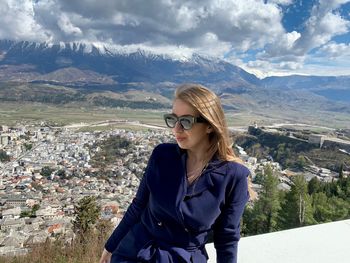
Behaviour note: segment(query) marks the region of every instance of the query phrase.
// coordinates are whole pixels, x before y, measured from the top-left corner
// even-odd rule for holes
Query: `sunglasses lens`
[[[166,124],[169,128],[173,128],[175,127],[177,122],[179,122],[179,123],[184,130],[188,130],[191,129],[195,121],[194,117],[190,116],[177,117],[176,115],[172,114],[166,114],[165,113],[164,118]]]
[[[176,124],[177,120],[177,118],[175,116],[167,115],[164,117],[166,125],[170,128],[174,128]]]
[[[191,129],[192,125],[193,125],[193,121],[189,118],[180,118],[180,123],[183,128],[183,129],[187,130]]]

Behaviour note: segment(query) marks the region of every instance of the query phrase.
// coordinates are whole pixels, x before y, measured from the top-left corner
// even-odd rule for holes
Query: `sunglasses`
[[[168,128],[173,128],[175,127],[177,122],[179,122],[183,130],[190,130],[195,123],[206,123],[207,121],[203,117],[199,116],[200,117],[195,117],[191,115],[186,115],[178,117],[174,114],[165,114],[164,117],[165,122]]]

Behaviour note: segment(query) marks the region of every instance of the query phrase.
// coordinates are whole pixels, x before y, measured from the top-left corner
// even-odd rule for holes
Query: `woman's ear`
[[[206,132],[209,134],[212,132],[212,126],[210,125],[208,125]]]

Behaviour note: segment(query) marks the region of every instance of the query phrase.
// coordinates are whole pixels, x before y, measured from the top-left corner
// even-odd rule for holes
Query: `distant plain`
[[[6,102],[2,101],[0,105],[0,124],[12,126],[19,124],[30,124],[44,122],[48,123],[53,126],[63,126],[71,124],[84,123],[95,123],[108,121],[125,121],[125,123],[121,122],[115,123],[108,125],[95,125],[88,128],[83,128],[80,130],[105,130],[110,128],[139,129],[144,130],[148,128],[127,123],[129,122],[137,122],[165,127],[162,117],[163,114],[171,111],[171,107],[168,109],[141,109],[119,108],[94,106],[88,105],[84,106],[71,104],[65,105],[48,104],[35,102]],[[250,125],[256,124],[260,126],[266,126],[276,124],[287,123],[289,128],[306,129],[317,131],[328,130],[325,128],[350,128],[350,114],[329,112],[314,112],[307,114],[299,110],[291,111],[279,111],[279,108],[271,107],[268,109],[261,109],[261,111],[234,111],[230,110],[226,111],[227,122],[230,127],[239,128],[245,128]]]

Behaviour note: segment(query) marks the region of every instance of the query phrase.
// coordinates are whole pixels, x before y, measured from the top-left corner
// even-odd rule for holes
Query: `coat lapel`
[[[153,172],[149,180],[149,185],[151,189],[151,194],[155,202],[160,206],[159,208],[163,210],[169,211],[169,214],[177,214],[180,201],[181,201],[185,193],[185,173],[184,160],[186,160],[186,153],[174,148],[175,145],[170,145],[173,147],[169,147],[161,152],[159,154],[152,170]],[[176,210],[176,213],[173,211]]]
[[[225,163],[221,161],[214,156],[210,162],[209,163],[207,168],[203,173],[191,186],[187,188],[186,194],[186,198],[187,198],[201,194],[204,191],[210,188],[214,185],[212,178],[212,176],[217,175],[215,174],[220,174],[224,175],[226,172],[226,168],[223,164]]]

